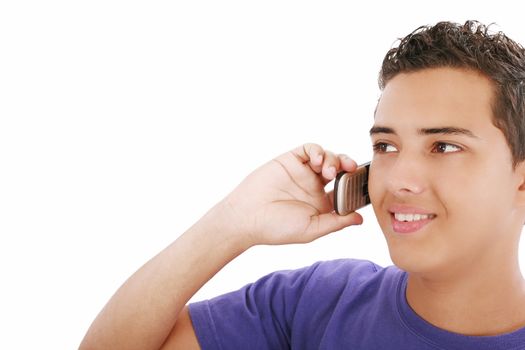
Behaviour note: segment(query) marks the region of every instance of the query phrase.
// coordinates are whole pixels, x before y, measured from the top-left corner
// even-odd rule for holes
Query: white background
[[[347,153],[359,163],[367,161],[372,155],[368,134],[379,92],[376,81],[383,55],[398,39],[420,26],[441,20],[497,22],[496,28],[525,44],[522,12],[503,1],[484,5],[480,1],[391,2],[319,1],[104,1],[2,1],[0,10],[0,349],[76,349],[92,320],[117,288],[140,266],[186,230],[251,171],[276,156],[306,142],[315,142],[337,153]],[[386,266],[392,262],[370,206],[361,211],[366,223],[333,234],[308,245],[254,248],[230,264],[193,298],[197,300],[235,289],[273,270],[305,266],[319,260],[348,257],[365,258]]]

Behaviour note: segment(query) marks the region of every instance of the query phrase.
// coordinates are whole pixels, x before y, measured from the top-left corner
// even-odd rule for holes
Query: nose
[[[398,197],[404,197],[423,193],[426,185],[425,176],[424,172],[420,164],[416,159],[400,155],[388,170],[387,178],[387,186],[389,191]]]

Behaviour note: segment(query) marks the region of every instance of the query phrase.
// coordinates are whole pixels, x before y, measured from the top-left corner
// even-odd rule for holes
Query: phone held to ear
[[[368,191],[368,179],[370,162],[366,163],[361,165],[352,173],[344,172],[339,172],[336,177],[334,187],[334,207],[337,214],[342,215],[346,215],[371,203]]]

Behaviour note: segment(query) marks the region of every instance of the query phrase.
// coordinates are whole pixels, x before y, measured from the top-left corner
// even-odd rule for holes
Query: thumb
[[[358,212],[353,212],[347,215],[343,216],[339,215],[335,212],[331,212],[311,217],[311,221],[306,231],[306,235],[310,237],[314,240],[321,237],[333,232],[337,231],[349,226],[362,224],[363,220],[362,216]]]

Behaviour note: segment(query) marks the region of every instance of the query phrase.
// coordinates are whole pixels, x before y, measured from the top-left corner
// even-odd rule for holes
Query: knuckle
[[[332,152],[330,151],[326,151],[326,156],[327,160],[331,162],[332,163],[337,163],[339,158]]]
[[[306,143],[304,146],[305,149],[311,152],[313,152],[317,151],[321,152],[323,151],[322,147],[318,144],[314,143]]]

